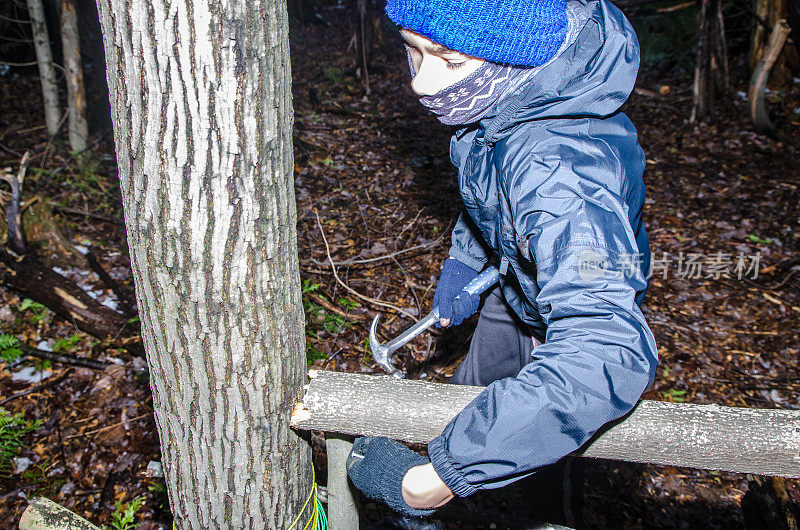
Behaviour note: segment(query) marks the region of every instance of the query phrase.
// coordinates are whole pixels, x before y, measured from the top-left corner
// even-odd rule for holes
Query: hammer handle
[[[499,271],[496,267],[492,266],[485,270],[465,286],[464,291],[471,295],[479,295],[486,291],[499,281]]]
[[[495,266],[490,266],[465,286],[462,292],[466,292],[471,295],[480,295],[494,285],[499,281],[499,271]],[[431,314],[435,316],[434,323],[439,317],[439,307],[438,305],[432,309]]]

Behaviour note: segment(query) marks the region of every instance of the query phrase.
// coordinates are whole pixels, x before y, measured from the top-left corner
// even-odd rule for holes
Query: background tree
[[[88,123],[86,119],[86,100],[84,88],[83,71],[80,50],[80,40],[78,30],[78,21],[77,10],[74,0],[61,0],[61,30],[63,59],[65,67],[69,116],[68,136],[70,145],[73,151],[82,152],[88,147]]]
[[[287,426],[293,403],[298,402],[305,377],[304,335],[296,243],[296,224],[291,143],[292,119],[286,2],[271,0],[256,3],[231,0],[216,2],[133,2],[122,0],[99,0],[98,5],[103,32],[118,165],[133,270],[170,502],[179,528],[287,528],[300,511],[312,485],[309,446]],[[298,524],[301,529],[310,514],[308,509]]]
[[[800,2],[788,0],[752,0],[752,33],[748,59],[749,69],[754,70],[759,60],[764,58],[771,34],[779,20],[786,20],[795,33],[791,36],[796,38],[797,18],[800,14]],[[771,76],[774,83],[779,86],[784,86],[792,82],[793,72],[800,64],[797,51],[797,43],[795,42],[783,48],[776,59]]]
[[[725,102],[729,100],[730,82],[728,63],[728,55],[723,12],[723,0],[700,0],[700,8],[698,16],[697,45],[697,52],[693,88],[693,105],[690,118],[690,122],[700,121],[713,114],[714,102],[717,98]]]
[[[36,52],[37,61],[42,88],[46,126],[48,135],[53,136],[57,133],[60,120],[60,115],[57,80],[53,60],[44,8],[41,0],[27,0],[28,11]]]

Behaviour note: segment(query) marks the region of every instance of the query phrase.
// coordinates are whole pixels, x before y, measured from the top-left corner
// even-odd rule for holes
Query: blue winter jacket
[[[601,426],[628,413],[654,378],[657,361],[656,343],[640,309],[647,283],[650,255],[642,217],[645,159],[633,124],[618,110],[633,88],[639,62],[639,46],[633,29],[621,12],[606,0],[569,0],[579,24],[577,37],[515,94],[504,97],[490,116],[455,133],[451,143],[451,159],[459,170],[459,186],[465,209],[453,232],[450,255],[479,271],[493,255],[499,258],[502,290],[509,304],[541,340],[529,364],[515,377],[493,382],[428,445],[430,458],[439,476],[459,496],[504,485],[556,461],[582,446]]]

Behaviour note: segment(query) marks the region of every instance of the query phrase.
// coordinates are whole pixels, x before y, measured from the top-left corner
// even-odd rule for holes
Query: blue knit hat
[[[527,66],[538,66],[545,63],[556,53],[563,41],[567,30],[566,0],[387,0],[386,13],[393,22],[456,51],[496,63]]]

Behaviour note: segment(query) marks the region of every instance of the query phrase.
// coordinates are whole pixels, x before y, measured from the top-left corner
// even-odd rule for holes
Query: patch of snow
[[[16,457],[12,459],[12,474],[17,475],[25,472],[33,463],[33,461],[26,457]]]
[[[743,91],[737,91],[737,93],[736,94],[739,99],[743,101],[747,101],[747,94]]]
[[[16,382],[33,383],[38,383],[48,378],[54,374],[48,370],[37,370],[35,367],[29,366],[12,373],[12,381]]]
[[[91,298],[96,299],[100,296],[104,294],[104,291],[101,289],[97,289],[91,290],[87,289],[86,292]],[[81,287],[84,288],[83,284]]]
[[[107,307],[115,311],[119,311],[117,301],[110,298],[107,298],[101,301],[102,304]]]
[[[49,341],[47,340],[43,340],[38,343],[37,348],[38,349],[44,351],[52,352],[53,351]]]
[[[73,246],[77,251],[84,255],[88,255],[88,248],[85,246],[76,243]]]
[[[93,271],[73,267],[66,270],[56,266],[51,269],[61,275],[74,281],[76,285],[86,292],[88,296],[98,301],[105,306],[115,311],[119,312],[119,310],[116,297],[111,293],[106,293],[106,290],[101,288],[95,288],[95,286],[100,280],[97,274]],[[111,276],[115,276],[113,269]],[[128,276],[123,273],[122,276]]]

